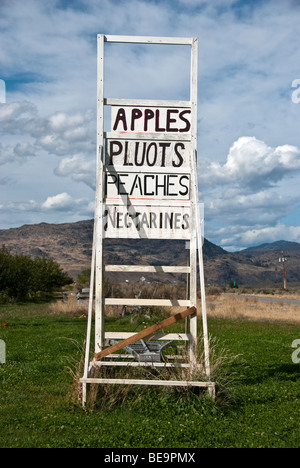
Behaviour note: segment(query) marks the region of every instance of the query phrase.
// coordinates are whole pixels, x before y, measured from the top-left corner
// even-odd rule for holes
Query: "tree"
[[[77,282],[77,286],[79,289],[85,287],[89,287],[90,283],[91,269],[84,269],[79,275],[78,273]]]
[[[64,286],[73,282],[72,278],[69,277],[67,273],[64,272],[58,264],[51,259],[46,259],[45,257],[39,258],[38,256],[33,262],[33,278],[34,287],[36,291],[40,291],[47,292],[51,293],[57,288]]]
[[[55,289],[74,282],[61,268],[58,264],[51,259],[41,258],[32,259],[28,256],[20,255],[13,255],[3,246],[0,252],[0,299],[9,298],[19,300],[26,300],[35,297],[38,292],[52,293]]]

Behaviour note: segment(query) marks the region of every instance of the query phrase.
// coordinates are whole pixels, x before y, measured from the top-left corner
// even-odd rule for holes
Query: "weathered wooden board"
[[[151,339],[153,339],[157,341],[188,341],[192,338],[189,334],[183,333],[166,333],[168,334],[160,333],[156,333],[153,335],[151,335]],[[136,334],[136,332],[106,332],[105,335],[105,339],[126,339]]]
[[[121,106],[142,107],[157,107],[178,108],[191,108],[191,101],[175,100],[162,100],[140,99],[133,99],[111,98],[104,98],[104,104],[110,106],[116,106],[123,107]]]
[[[190,300],[182,300],[160,299],[144,299],[122,298],[105,298],[104,301],[105,305],[118,305],[133,306],[166,307],[190,307]]]
[[[120,173],[107,171],[105,174],[105,197],[107,203],[112,202],[125,200],[133,204],[136,201],[141,201],[145,204],[151,204],[152,200],[166,203],[177,206],[184,204],[190,200],[190,191],[191,179],[190,174],[177,172],[168,174],[168,173],[143,173],[127,172],[123,171]]]
[[[174,45],[193,45],[194,38],[169,37],[141,36],[131,36],[109,35],[104,35],[105,42],[118,43],[127,43],[150,44],[162,44],[167,45],[165,44]]]
[[[191,143],[188,141],[176,141],[172,140],[168,141],[161,140],[153,141],[150,135],[149,140],[143,140],[121,139],[111,138],[106,140],[106,153],[105,164],[110,169],[118,166],[124,170],[139,170],[164,168],[166,172],[174,172],[183,168],[191,168]]]
[[[139,133],[166,133],[171,135],[174,134],[191,134],[191,109],[184,108],[164,107],[146,107],[116,106],[112,106],[111,115],[111,130],[114,132]]]
[[[127,206],[126,201],[124,205],[111,205],[107,204],[104,214],[103,223],[103,232],[105,238],[133,238],[156,239],[166,239],[189,240],[191,235],[191,210],[189,206],[184,207],[178,206],[171,207],[167,206],[153,206],[134,205]]]
[[[191,272],[191,268],[188,266],[163,266],[141,265],[104,265],[104,272],[128,272],[126,273],[132,272],[137,273],[135,272],[146,273],[169,273],[184,274],[184,273],[188,274]]]

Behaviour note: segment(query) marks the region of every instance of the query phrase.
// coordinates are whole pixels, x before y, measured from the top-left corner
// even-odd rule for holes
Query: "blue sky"
[[[6,103],[0,103],[0,229],[42,222],[57,223],[70,222],[91,218],[94,211],[96,120],[96,33],[104,34],[199,37],[199,85],[198,124],[199,188],[206,215],[205,234],[209,240],[230,250],[237,250],[251,245],[283,239],[300,242],[299,190],[300,176],[300,102],[293,102],[293,81],[300,78],[300,52],[299,35],[300,3],[295,0],[208,0],[0,0],[0,78],[6,82]],[[185,49],[140,48],[111,46],[106,55],[106,93],[112,97],[154,97],[158,99],[187,98],[188,54]]]

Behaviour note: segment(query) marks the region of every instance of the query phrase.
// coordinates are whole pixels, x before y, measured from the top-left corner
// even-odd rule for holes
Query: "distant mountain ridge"
[[[286,270],[288,282],[300,282],[300,244],[285,241],[281,241],[248,248],[240,252],[231,253],[205,239],[203,250],[204,256],[206,284],[226,285],[231,281],[235,281],[241,285],[269,285],[282,282],[282,272],[278,259],[283,249],[287,258]],[[86,220],[74,223],[54,224],[43,223],[34,225],[27,225],[17,228],[0,230],[0,246],[5,245],[11,252],[36,257],[45,256],[54,260],[76,280],[77,276],[82,270],[90,268],[93,236],[94,220]],[[179,265],[186,265],[188,254],[183,241],[128,239],[112,240],[107,238],[104,242],[104,260],[106,264]],[[169,275],[163,279],[169,281],[174,281],[175,277]],[[122,281],[120,274],[115,274],[114,279],[118,281]],[[152,274],[150,280],[158,279]],[[135,279],[140,275],[136,274]]]
[[[265,243],[255,246],[250,247],[243,250],[239,253],[249,253],[253,255],[261,254],[263,252],[271,251],[282,252],[286,251],[290,253],[300,254],[300,245],[299,243],[282,240],[271,243]]]

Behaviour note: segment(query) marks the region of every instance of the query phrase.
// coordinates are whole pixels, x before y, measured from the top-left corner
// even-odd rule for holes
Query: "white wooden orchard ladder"
[[[198,89],[198,38],[114,36],[100,34],[98,38],[97,79],[98,84],[97,121],[97,180],[94,234],[92,253],[89,305],[84,374],[80,381],[82,385],[82,404],[86,404],[87,385],[93,383],[102,384],[171,385],[181,386],[186,385],[204,387],[214,397],[215,385],[211,380],[204,275],[201,226],[197,173],[197,111]],[[104,230],[104,226],[107,201],[106,197],[105,176],[108,170],[106,157],[108,142],[112,139],[119,141],[121,146],[123,141],[149,141],[178,142],[188,142],[188,163],[185,172],[189,178],[190,196],[187,207],[190,211],[189,250],[189,266],[123,265],[103,265],[103,238],[108,237],[117,237]],[[105,332],[105,305],[184,307],[189,310],[185,313],[190,328],[183,333],[157,334],[151,326],[151,336],[158,340],[175,340],[188,342],[190,347],[189,362],[180,364],[149,363],[156,367],[175,366],[190,367],[199,365],[197,349],[198,344],[197,329],[197,260],[199,264],[201,299],[202,330],[203,336],[205,381],[155,380],[114,379],[94,378],[90,377],[90,371],[93,366],[128,366],[147,365],[147,363],[133,362],[122,360],[122,355],[110,354],[104,357],[106,340],[121,340],[119,347],[133,340],[140,335],[130,332]],[[187,46],[191,48],[190,101],[130,100],[106,98],[104,94],[104,55],[105,43],[153,44]],[[103,276],[105,272],[173,273],[178,274],[189,274],[189,300],[103,298]],[[157,132],[150,135],[133,131],[129,133],[116,131],[104,132],[104,113],[105,105],[124,109],[133,108],[148,108],[148,116],[154,114],[154,109],[169,109],[169,115],[178,115],[180,111],[182,116],[189,112],[190,118],[189,134],[180,133],[166,134]],[[95,348],[93,358],[91,358],[91,337],[93,325],[93,306],[95,300]],[[143,236],[137,231],[132,238],[148,237],[147,233]],[[149,234],[150,238],[168,238],[168,236],[158,236]],[[157,172],[162,172],[161,167]]]

